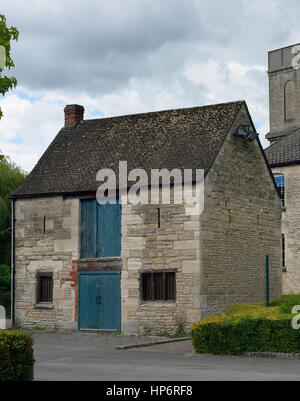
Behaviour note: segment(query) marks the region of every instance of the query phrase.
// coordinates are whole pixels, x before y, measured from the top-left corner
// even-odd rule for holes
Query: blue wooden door
[[[120,272],[79,272],[79,316],[78,321],[79,329],[115,330],[120,331],[121,311],[120,284]]]
[[[81,205],[81,258],[84,259],[88,258],[111,257],[117,257],[121,255],[121,205],[119,201],[115,204],[109,204],[102,205],[98,204],[96,200],[92,199],[93,200],[82,200]]]
[[[106,257],[121,256],[121,206],[119,203],[115,204],[108,204],[102,205],[98,204],[98,211],[97,219],[98,223],[97,248],[97,257]]]
[[[81,258],[88,258],[95,257],[97,246],[97,202],[93,199],[89,199],[81,201]]]

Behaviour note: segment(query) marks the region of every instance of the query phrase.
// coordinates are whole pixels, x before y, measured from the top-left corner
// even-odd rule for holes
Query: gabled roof
[[[100,183],[96,181],[96,174],[102,168],[109,168],[114,170],[118,176],[119,161],[128,161],[128,171],[135,168],[144,168],[149,175],[151,169],[164,168],[171,170],[175,168],[184,169],[204,169],[206,174],[212,165],[222,145],[224,140],[242,105],[246,105],[244,101],[239,101],[214,105],[123,116],[80,121],[77,125],[63,127],[53,141],[22,185],[13,193],[12,197],[19,196],[26,197],[59,194],[90,192],[95,191]]]
[[[265,153],[269,163],[271,167],[283,165],[296,164],[300,163],[300,129],[297,129],[277,142],[276,142],[265,149]]]

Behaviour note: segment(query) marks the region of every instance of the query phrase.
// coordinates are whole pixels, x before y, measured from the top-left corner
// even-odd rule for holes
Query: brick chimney
[[[65,125],[73,125],[77,123],[78,122],[83,120],[84,112],[84,107],[80,105],[72,104],[74,105],[68,105],[64,108],[65,118]]]

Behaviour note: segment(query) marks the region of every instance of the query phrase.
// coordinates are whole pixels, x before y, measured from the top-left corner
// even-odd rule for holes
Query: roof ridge
[[[164,113],[176,111],[183,111],[199,109],[210,108],[220,106],[230,105],[237,104],[246,104],[246,100],[236,100],[238,101],[233,101],[218,103],[208,105],[198,106],[194,106],[181,108],[165,109],[166,110],[151,111],[138,113],[128,114],[116,115],[118,116],[103,117],[88,119],[84,119],[81,123],[100,120],[104,120],[113,119],[132,116],[132,117],[139,116],[143,116],[147,115]]]

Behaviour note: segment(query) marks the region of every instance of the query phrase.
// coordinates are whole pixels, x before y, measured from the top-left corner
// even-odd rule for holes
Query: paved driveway
[[[192,348],[189,342],[173,343],[121,350],[116,350],[115,346],[136,343],[142,343],[150,339],[145,337],[124,336],[107,333],[103,334],[83,332],[66,333],[41,331],[34,332],[35,346],[35,380],[88,380],[121,381],[151,380],[156,381],[170,380],[174,381],[185,380],[300,380],[300,361],[265,358],[233,357],[197,355],[192,353]]]

